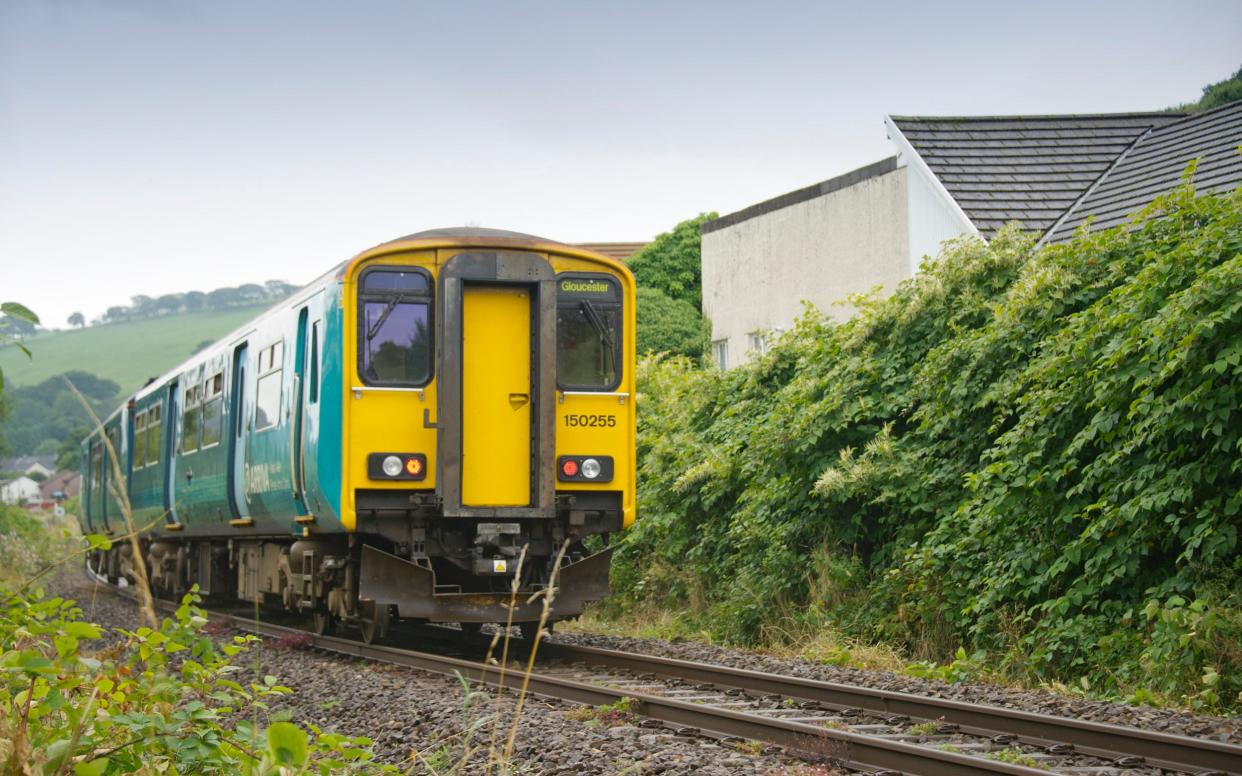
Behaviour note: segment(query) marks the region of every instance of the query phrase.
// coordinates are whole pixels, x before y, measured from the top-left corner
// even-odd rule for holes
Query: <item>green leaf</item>
[[[77,638],[92,640],[101,638],[102,634],[101,628],[96,625],[84,622],[75,621],[65,623],[62,627],[65,633]]]
[[[38,324],[39,320],[38,316],[22,304],[15,302],[4,302],[0,304],[0,313],[24,320],[34,324]]]
[[[288,767],[301,767],[305,762],[307,755],[307,734],[295,725],[287,722],[278,722],[273,724],[267,729],[266,736],[268,744],[268,752],[274,762],[280,765]]]
[[[99,758],[86,763],[75,763],[74,768],[74,772],[75,776],[102,776],[107,770],[109,763],[109,758]]]

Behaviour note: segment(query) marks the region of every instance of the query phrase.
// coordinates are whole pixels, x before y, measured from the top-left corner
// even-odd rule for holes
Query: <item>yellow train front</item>
[[[607,593],[611,537],[635,518],[634,281],[625,265],[583,249],[513,232],[464,228],[418,233],[365,251],[135,394],[83,445],[86,490],[83,530],[115,534],[122,529],[120,508],[108,491],[115,474],[104,445],[113,442],[137,524],[144,525],[142,551],[156,591],[175,595],[195,583],[209,593],[273,604],[311,616],[318,631],[343,623],[359,625],[367,641],[382,636],[394,618],[433,622],[530,624],[540,619],[543,595],[561,554],[551,619],[571,617]],[[100,575],[133,577],[134,558],[124,544],[91,560]]]

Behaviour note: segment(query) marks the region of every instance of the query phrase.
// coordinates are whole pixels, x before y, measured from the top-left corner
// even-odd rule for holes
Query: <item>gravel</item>
[[[258,650],[238,662],[257,675],[270,674],[295,691],[272,708],[287,710],[293,720],[313,723],[326,730],[371,737],[379,760],[396,764],[415,764],[414,772],[444,771],[445,766],[459,762],[463,754],[463,729],[474,731],[463,773],[479,773],[493,751],[502,751],[513,719],[517,696],[486,691],[473,693],[467,705],[465,688],[456,680],[401,667],[363,662],[291,646],[283,648],[270,643]],[[576,705],[530,697],[525,701],[509,772],[528,774],[661,774],[830,776],[841,773],[826,766],[808,764],[769,746],[758,753],[695,734],[677,734],[665,727],[649,727],[637,721],[612,726],[571,716],[584,714]],[[136,628],[135,606],[128,600],[99,589],[80,574],[63,574],[48,585],[48,593],[76,599],[87,619],[109,627]],[[493,719],[498,721],[497,745],[492,745]]]
[[[884,672],[835,666],[802,659],[780,658],[761,653],[689,641],[674,641],[581,633],[555,633],[550,641],[711,663],[737,668],[963,701],[979,703],[1134,727],[1237,744],[1242,744],[1242,717],[1221,717],[1063,696],[1051,692],[1020,690],[991,684],[969,683],[950,684]]]

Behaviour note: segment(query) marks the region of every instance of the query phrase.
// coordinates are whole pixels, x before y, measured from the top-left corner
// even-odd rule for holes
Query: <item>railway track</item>
[[[779,746],[812,759],[826,760],[863,772],[910,776],[1080,774],[1155,774],[1242,775],[1242,746],[1035,713],[652,656],[546,642],[540,645],[540,670],[530,676],[478,660],[361,642],[334,636],[317,636],[301,629],[257,621],[251,617],[211,611],[213,618],[238,629],[274,638],[297,636],[319,651],[467,678],[470,682],[518,690],[524,684],[533,695],[595,706],[624,702],[650,725],[732,741],[752,740]],[[482,640],[457,641],[457,648],[478,649]],[[509,654],[520,654],[522,641],[513,641]]]

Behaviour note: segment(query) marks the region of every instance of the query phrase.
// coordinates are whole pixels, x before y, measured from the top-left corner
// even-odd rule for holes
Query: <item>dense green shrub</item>
[[[727,373],[698,369],[683,359],[648,360],[640,369],[640,520],[619,552],[615,579],[621,607],[656,600],[694,611],[720,639],[761,640],[781,616],[827,622],[861,636],[900,641],[917,657],[944,661],[961,645],[1006,659],[1008,671],[1036,680],[1083,680],[1096,691],[1156,694],[1207,706],[1234,703],[1242,686],[1239,529],[1242,480],[1242,195],[1194,197],[1189,185],[1155,202],[1139,226],[1080,236],[1072,244],[1036,249],[1033,240],[1009,227],[989,243],[959,239],[888,298],[859,300],[860,316],[838,326],[809,310],[765,357]]]
[[[633,273],[639,286],[659,290],[671,298],[687,302],[696,310],[701,310],[701,242],[700,227],[703,222],[717,218],[717,213],[705,213],[697,217],[677,224],[671,232],[661,234],[626,262]]]
[[[639,354],[666,353],[673,355],[684,355],[694,359],[700,358],[706,349],[709,339],[709,330],[705,320],[698,310],[686,302],[672,298],[654,288],[638,287],[637,292],[637,350]]]
[[[236,667],[229,660],[244,653],[257,638],[237,635],[231,644],[216,645],[201,629],[207,621],[191,596],[156,629],[144,627],[116,634],[124,639],[122,646],[96,650],[91,647],[107,634],[102,627],[83,621],[75,603],[62,599],[0,593],[0,680],[5,684],[0,708],[0,769],[3,773],[96,775],[130,773],[239,773],[269,776],[293,773],[379,773],[397,770],[374,763],[369,740],[310,729],[314,736],[291,722],[277,721],[260,730],[251,719],[239,719],[289,691],[270,676],[245,686],[235,680]]]

